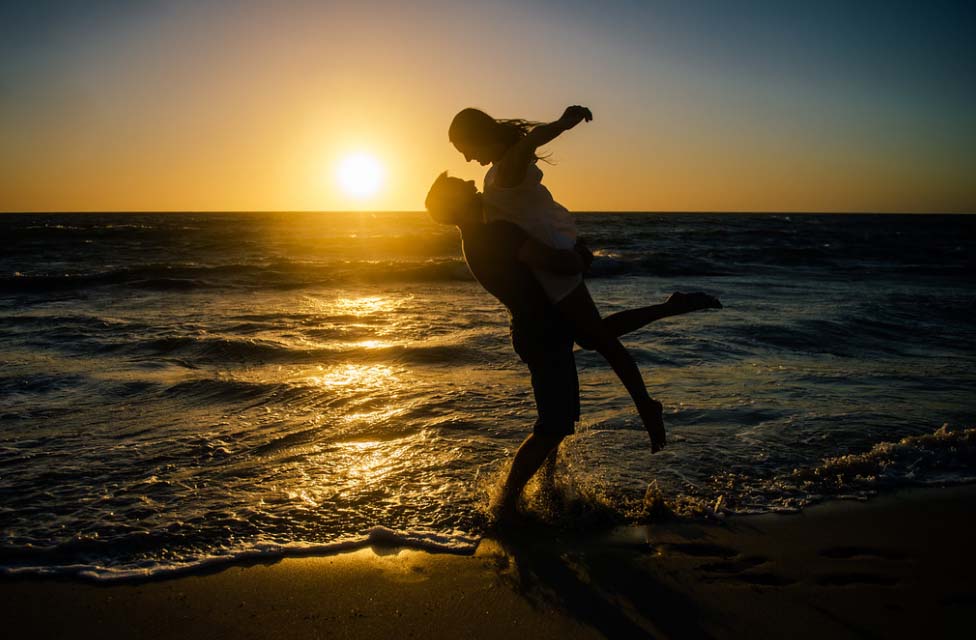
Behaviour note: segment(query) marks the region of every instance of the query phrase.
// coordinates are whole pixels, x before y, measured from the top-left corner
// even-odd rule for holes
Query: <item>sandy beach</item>
[[[597,537],[532,526],[504,539],[484,539],[474,556],[436,554],[406,549],[369,548],[327,557],[292,558],[169,579],[108,585],[61,579],[7,578],[1,582],[3,615],[14,638],[368,638],[401,637],[504,638],[516,633],[535,638],[665,637],[669,638],[808,637],[854,638],[971,637],[972,614],[976,611],[975,560],[971,550],[975,486],[909,490],[863,502],[835,501],[789,515],[742,516],[715,523],[681,521],[621,529]]]

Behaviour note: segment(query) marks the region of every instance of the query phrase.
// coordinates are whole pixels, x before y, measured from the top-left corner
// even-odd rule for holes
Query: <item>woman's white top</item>
[[[576,245],[577,233],[575,223],[572,216],[567,209],[555,201],[549,191],[541,182],[543,175],[542,171],[533,163],[528,166],[525,177],[519,185],[512,187],[495,186],[496,166],[492,166],[485,175],[483,193],[484,210],[486,222],[504,220],[517,225],[538,241],[554,249],[571,250]],[[533,274],[540,283],[551,301],[557,303],[582,283],[582,274],[564,275],[531,267]]]

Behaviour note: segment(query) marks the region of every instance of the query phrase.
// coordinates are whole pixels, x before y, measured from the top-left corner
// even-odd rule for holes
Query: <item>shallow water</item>
[[[244,554],[332,548],[379,535],[458,550],[471,545],[483,529],[483,508],[501,470],[535,417],[526,369],[510,348],[505,312],[469,276],[458,256],[457,234],[416,214],[282,214],[0,215],[0,231],[8,248],[0,259],[0,559],[5,571],[66,572],[108,578],[184,568]],[[859,497],[901,486],[976,480],[976,422],[974,221],[960,216],[593,215],[579,215],[579,227],[599,256],[589,285],[604,313],[659,301],[674,290],[702,290],[719,296],[727,308],[660,321],[626,338],[651,390],[665,405],[670,447],[654,457],[627,396],[598,355],[578,351],[584,419],[559,458],[560,508],[532,507],[562,526],[594,527],[656,516],[662,506],[683,516],[795,509],[830,496]]]

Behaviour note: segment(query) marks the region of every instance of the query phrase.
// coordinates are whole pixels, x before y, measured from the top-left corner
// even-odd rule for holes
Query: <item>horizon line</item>
[[[571,212],[575,215],[597,215],[616,214],[637,215],[641,214],[652,215],[975,215],[976,210],[951,212],[907,210],[903,211],[833,210],[725,210],[721,211],[699,210],[582,210]],[[425,214],[426,210],[324,210],[302,209],[276,209],[218,210],[214,209],[200,210],[187,209],[183,210],[152,210],[148,209],[116,210],[93,210],[0,211],[0,215],[111,214],[260,214],[283,213],[336,214]]]

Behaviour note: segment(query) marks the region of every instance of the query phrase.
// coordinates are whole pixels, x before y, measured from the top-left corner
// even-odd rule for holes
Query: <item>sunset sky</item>
[[[39,0],[0,3],[0,211],[271,210],[419,210],[430,181],[442,170],[480,182],[485,168],[466,163],[447,141],[447,126],[458,109],[476,105],[494,116],[552,120],[569,104],[589,105],[596,117],[550,145],[554,166],[541,165],[556,199],[576,211],[976,211],[976,2],[752,2],[522,1],[189,2],[50,2]],[[356,194],[339,183],[340,164],[354,154],[370,156],[382,169],[375,194]]]

